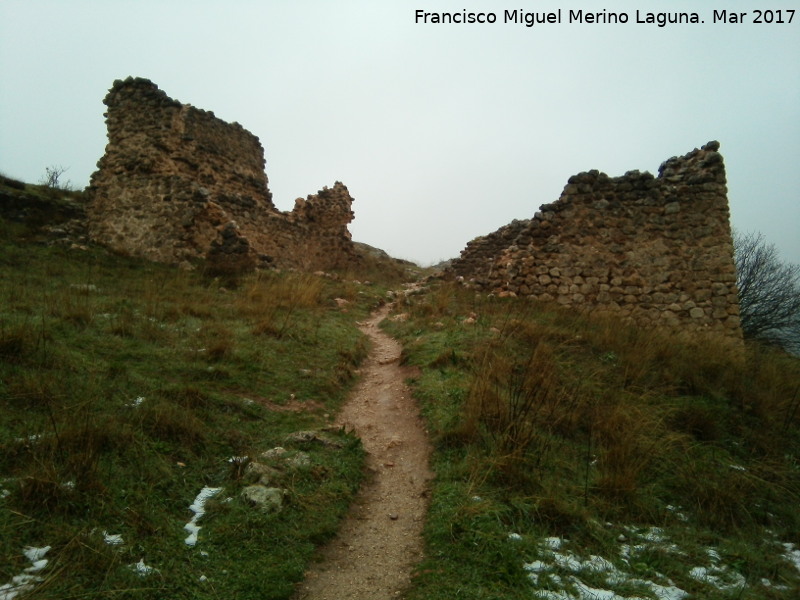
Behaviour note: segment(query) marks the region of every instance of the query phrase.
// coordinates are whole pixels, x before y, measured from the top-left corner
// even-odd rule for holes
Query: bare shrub
[[[68,169],[59,165],[52,165],[45,168],[45,174],[40,180],[40,184],[43,185],[52,190],[72,191],[72,186],[71,181],[65,181],[61,178]]]
[[[800,351],[800,266],[782,261],[775,246],[767,243],[761,233],[734,233],[734,255],[737,271],[737,283],[739,295],[741,325],[745,338],[755,339],[796,353]]]

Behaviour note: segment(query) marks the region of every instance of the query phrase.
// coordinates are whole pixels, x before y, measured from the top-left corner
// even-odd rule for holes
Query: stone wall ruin
[[[188,265],[198,258],[221,270],[250,270],[258,265],[309,270],[346,268],[358,259],[347,226],[353,220],[352,197],[341,182],[297,202],[292,212],[281,212],[274,206],[265,171],[264,151],[258,138],[236,123],[228,124],[211,113],[173,100],[148,79],[130,78],[115,81],[105,100],[108,144],[89,185],[88,225],[90,238],[114,250],[160,262]]]
[[[669,159],[660,166],[658,177],[634,170],[614,179],[595,170],[572,176],[557,202],[543,205],[532,219],[515,221],[486,236],[471,241],[449,268],[449,272],[481,291],[524,296],[577,309],[619,315],[641,326],[665,325],[688,332],[714,332],[736,340],[742,340],[724,164],[715,141],[682,156]]]

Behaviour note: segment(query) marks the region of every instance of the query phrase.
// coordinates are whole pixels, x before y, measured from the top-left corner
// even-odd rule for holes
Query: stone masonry
[[[738,298],[724,166],[718,142],[710,142],[682,157],[673,157],[660,165],[658,177],[634,170],[614,179],[595,170],[572,176],[557,202],[543,205],[531,220],[515,221],[486,236],[471,241],[448,270],[479,290],[507,295],[512,294],[555,303],[575,309],[619,315],[641,326],[666,325],[683,331],[719,333],[741,341]]]
[[[353,220],[352,199],[346,187],[339,181],[304,200],[298,199],[292,212],[277,211],[268,188],[263,149],[258,138],[236,123],[228,124],[211,113],[173,100],[148,79],[130,78],[115,81],[105,100],[108,144],[89,185],[88,221],[91,238],[115,250],[161,262],[189,265],[194,259],[203,259],[219,270],[249,270],[259,265],[308,270],[345,268],[358,258],[347,225]]]

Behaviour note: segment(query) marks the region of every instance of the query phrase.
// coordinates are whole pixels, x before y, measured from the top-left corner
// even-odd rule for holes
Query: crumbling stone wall
[[[228,124],[211,113],[173,100],[148,79],[132,78],[115,81],[105,100],[108,144],[89,185],[88,223],[91,238],[118,251],[162,262],[183,263],[200,258],[207,259],[215,268],[245,270],[261,265],[309,269],[331,269],[349,266],[357,257],[347,226],[353,219],[351,195],[341,182],[303,200],[298,198],[293,212],[277,211],[268,187],[263,149],[258,138],[236,123]]]
[[[685,331],[713,331],[741,341],[738,299],[724,164],[715,141],[682,156],[669,159],[660,166],[658,177],[635,170],[615,179],[595,170],[572,176],[557,202],[543,205],[531,220],[515,221],[486,236],[471,241],[450,267],[450,272],[480,290],[519,295],[581,309],[617,314],[642,326],[669,325]]]

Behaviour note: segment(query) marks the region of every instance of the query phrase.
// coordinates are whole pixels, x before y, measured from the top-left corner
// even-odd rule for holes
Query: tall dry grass
[[[252,332],[256,335],[269,335],[281,338],[290,331],[298,311],[304,309],[314,309],[320,306],[323,297],[324,283],[320,276],[304,273],[286,272],[288,273],[261,273],[251,282],[247,284],[237,303],[237,307],[241,313],[250,317],[253,322]]]
[[[521,493],[532,495],[559,514],[578,514],[582,507],[628,518],[658,520],[668,502],[693,507],[699,521],[722,529],[778,520],[800,524],[789,508],[800,501],[800,482],[796,476],[800,443],[800,360],[769,349],[749,344],[744,353],[719,339],[638,328],[613,318],[580,314],[523,300],[485,297],[444,282],[420,295],[401,298],[401,310],[409,314],[408,320],[391,325],[394,332],[406,338],[407,359],[442,375],[436,381],[465,383],[462,403],[452,402],[456,395],[442,385],[425,392],[442,399],[428,410],[446,427],[437,433],[447,446],[466,448],[475,481],[492,479]],[[455,419],[440,414],[449,407],[458,412]]]

